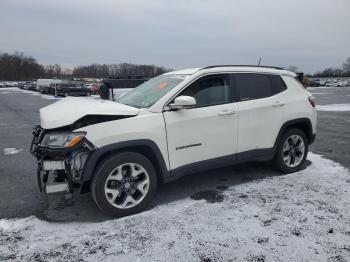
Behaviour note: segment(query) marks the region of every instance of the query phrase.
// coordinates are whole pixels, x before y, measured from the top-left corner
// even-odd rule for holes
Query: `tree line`
[[[342,67],[334,68],[335,67],[330,67],[325,69],[321,71],[316,72],[313,76],[318,77],[350,77],[350,57],[348,57],[342,65]]]
[[[153,65],[138,65],[127,63],[122,63],[118,64],[94,64],[86,66],[79,66],[74,68],[72,72],[72,76],[77,77],[92,77],[97,78],[114,77],[137,76],[150,77],[154,77],[164,73],[170,71],[170,69]]]
[[[22,53],[17,52],[13,54],[3,53],[0,54],[0,80],[28,80],[38,78],[44,74],[44,66],[40,65],[34,58],[26,56]]]
[[[93,64],[86,66],[78,66],[71,70],[62,68],[59,64],[45,65],[40,64],[32,57],[26,56],[21,52],[16,52],[12,54],[6,53],[0,53],[0,80],[5,81],[15,81],[32,80],[40,78],[58,78],[62,79],[81,78],[101,78],[116,77],[137,76],[148,77],[150,78],[164,73],[170,71],[170,69],[164,67],[153,65],[138,65],[129,63],[111,64]]]
[[[149,77],[150,78],[169,71],[172,69],[154,65],[139,65],[127,63],[111,64],[93,64],[85,66],[78,66],[72,69],[74,70],[64,69],[58,64],[48,65],[43,65],[39,63],[32,57],[23,55],[23,52],[16,52],[12,54],[6,53],[0,53],[0,80],[5,81],[16,81],[31,80],[41,78],[58,78],[62,79],[81,78],[101,78],[114,77],[137,76]],[[318,72],[314,73],[313,76],[318,77],[335,77],[350,76],[350,56],[342,65],[342,67],[336,68],[330,67]],[[292,71],[299,71],[295,66],[290,66],[288,69]]]
[[[307,76],[312,77],[350,77],[350,57],[348,57],[342,65],[342,67],[330,67],[323,69],[325,70],[318,71],[313,74],[306,74]],[[296,66],[292,65],[293,66],[286,67],[285,69],[296,73],[301,72]]]

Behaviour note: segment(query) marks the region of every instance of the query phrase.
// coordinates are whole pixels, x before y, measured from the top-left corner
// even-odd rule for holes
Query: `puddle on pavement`
[[[205,191],[201,191],[196,193],[191,196],[192,199],[197,200],[203,200],[203,199],[210,203],[222,202],[224,200],[224,196],[222,193],[222,192],[215,190],[207,190]]]

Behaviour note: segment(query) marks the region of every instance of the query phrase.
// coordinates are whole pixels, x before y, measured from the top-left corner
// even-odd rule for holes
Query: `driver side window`
[[[196,100],[196,107],[202,107],[218,105],[223,104],[230,103],[230,90],[228,80],[228,75],[213,75],[211,76],[206,76],[198,80],[185,89],[180,95],[189,96],[193,96]]]

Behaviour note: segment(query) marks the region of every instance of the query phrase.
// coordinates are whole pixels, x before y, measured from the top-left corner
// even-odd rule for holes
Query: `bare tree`
[[[146,77],[153,77],[171,70],[166,68],[153,65],[138,65],[126,63],[121,63],[119,64],[93,64],[86,66],[79,66],[74,68],[72,73],[73,77],[92,77],[96,78],[117,77],[139,76]]]
[[[350,73],[350,58],[349,56],[343,64],[343,69],[345,73],[349,75]]]
[[[44,74],[44,67],[38,63],[34,58],[25,56],[22,52],[15,52],[14,54],[0,53],[0,80],[31,80],[39,77]]]
[[[287,70],[291,71],[295,73],[299,72],[298,68],[296,66],[292,65],[290,66],[289,66]]]

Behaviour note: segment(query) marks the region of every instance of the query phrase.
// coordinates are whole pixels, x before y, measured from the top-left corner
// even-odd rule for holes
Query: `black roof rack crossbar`
[[[201,70],[213,68],[218,67],[256,67],[269,68],[273,69],[284,70],[284,69],[280,67],[270,66],[253,65],[211,65],[213,66],[209,66],[199,69]]]

